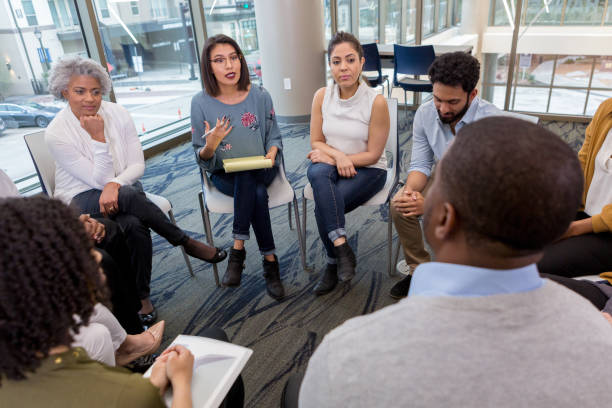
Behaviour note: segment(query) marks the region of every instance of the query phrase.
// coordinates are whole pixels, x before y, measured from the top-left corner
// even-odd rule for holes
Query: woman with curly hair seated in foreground
[[[193,357],[182,345],[166,350],[155,364],[150,380],[123,369],[110,367],[92,360],[82,348],[71,346],[77,333],[89,324],[96,303],[105,301],[104,277],[95,259],[92,243],[73,211],[59,201],[38,197],[0,200],[0,247],[3,255],[0,259],[0,375],[0,407],[28,406],[63,407],[83,406],[85,402],[90,407],[164,407],[161,396],[169,384],[173,386],[173,407],[191,407],[191,381]]]

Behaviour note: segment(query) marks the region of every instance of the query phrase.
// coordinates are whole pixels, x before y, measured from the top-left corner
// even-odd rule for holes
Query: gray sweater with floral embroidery
[[[197,162],[204,170],[213,171],[223,168],[223,159],[261,155],[265,155],[272,146],[277,146],[282,151],[282,141],[271,98],[269,94],[263,87],[252,85],[248,95],[244,101],[234,105],[225,104],[210,96],[204,90],[192,97],[191,108],[192,141],[194,148]],[[225,116],[229,118],[232,129],[217,148],[213,156],[207,160],[202,160],[198,153],[205,144],[205,139],[201,138],[205,131],[205,120],[209,123],[211,128],[215,126],[217,120]],[[280,162],[276,159],[276,165]]]

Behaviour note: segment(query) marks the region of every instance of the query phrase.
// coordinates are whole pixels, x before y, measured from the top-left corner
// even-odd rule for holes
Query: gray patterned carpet
[[[308,204],[307,262],[315,267],[311,275],[302,270],[296,232],[288,227],[286,206],[271,210],[274,237],[281,266],[281,275],[288,296],[280,304],[266,295],[260,258],[254,238],[247,242],[247,265],[240,288],[232,289],[216,288],[211,266],[192,258],[196,278],[190,277],[180,252],[158,236],[154,235],[154,250],[152,287],[152,298],[161,318],[166,320],[165,346],[179,333],[197,335],[204,327],[215,326],[223,328],[233,342],[253,349],[254,353],[243,372],[246,389],[246,407],[274,407],[279,405],[283,385],[290,374],[305,369],[309,358],[326,333],[349,318],[374,311],[392,303],[387,291],[400,277],[390,278],[386,272],[386,223],[388,212],[384,206],[360,208],[347,216],[347,229],[350,244],[358,257],[357,274],[350,287],[340,287],[327,296],[315,297],[311,291],[325,265],[324,251],[317,235],[312,202]],[[200,186],[198,171],[190,144],[186,143],[148,160],[146,173],[142,180],[146,191],[165,196],[172,202],[178,224],[194,238],[205,240],[197,196]],[[309,150],[309,124],[280,125],[283,137],[287,175],[298,197],[306,181],[305,175],[308,162],[305,156]],[[399,132],[402,170],[406,169],[411,149],[411,126],[413,114],[400,111]],[[232,217],[228,215],[211,215],[216,246],[230,248]],[[545,125],[566,137],[571,144],[579,146],[584,126],[568,126],[550,122]],[[226,265],[225,260],[219,267],[221,277]]]

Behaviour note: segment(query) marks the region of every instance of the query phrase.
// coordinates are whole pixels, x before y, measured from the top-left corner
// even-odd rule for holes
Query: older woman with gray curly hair
[[[148,325],[156,320],[157,315],[149,297],[152,260],[152,244],[149,227],[175,246],[182,245],[187,254],[212,263],[221,262],[226,256],[226,252],[190,238],[184,231],[168,220],[162,211],[145,196],[139,178],[143,175],[145,167],[142,147],[133,121],[128,111],[120,105],[103,100],[102,96],[110,91],[111,85],[110,79],[103,67],[93,60],[77,57],[61,60],[54,66],[49,78],[49,88],[54,95],[67,101],[69,105],[58,113],[45,132],[45,140],[56,162],[55,197],[78,208],[83,213],[108,217],[116,221],[123,229],[131,251],[132,267],[136,270],[137,284],[142,306],[139,313],[144,324]]]

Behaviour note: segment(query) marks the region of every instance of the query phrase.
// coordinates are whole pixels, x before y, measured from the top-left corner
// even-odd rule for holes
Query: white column
[[[478,34],[478,43],[472,54],[482,61],[480,57],[483,36],[488,24],[490,0],[464,0],[462,4],[460,34]]]
[[[277,117],[280,122],[294,122],[308,120],[310,113],[313,95],[317,89],[325,85],[324,25],[322,0],[255,0],[256,22],[261,59],[263,84],[272,97]]]

